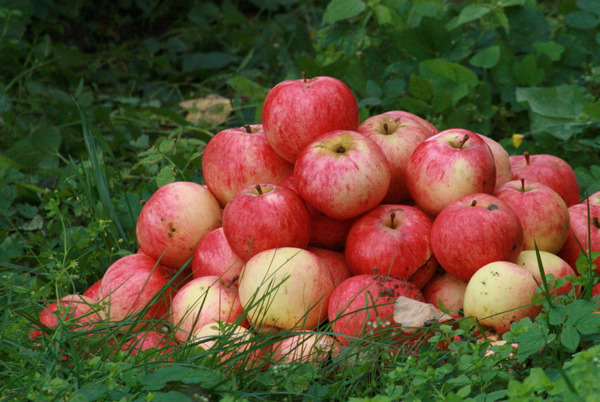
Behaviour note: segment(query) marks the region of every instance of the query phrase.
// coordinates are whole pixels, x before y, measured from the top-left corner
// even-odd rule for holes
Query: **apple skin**
[[[263,105],[261,119],[267,140],[273,149],[285,160],[294,163],[301,150],[319,136],[333,130],[357,130],[359,123],[359,111],[357,102],[352,92],[345,83],[333,77],[322,76],[309,79],[287,80],[280,82],[268,92]]]
[[[494,329],[499,335],[508,331],[512,322],[516,322],[528,316],[532,321],[541,310],[541,306],[531,305],[531,301],[537,288],[537,284],[529,271],[514,263],[506,261],[495,261],[480,268],[468,282],[464,297],[464,311],[465,317],[470,316],[477,318],[482,325]]]
[[[568,208],[570,219],[570,230],[566,241],[561,250],[559,251],[558,256],[565,260],[574,270],[577,270],[576,265],[577,258],[581,252],[578,241],[586,252],[589,250],[592,252],[600,251],[600,206],[589,204],[590,215],[588,219],[588,208],[587,204],[579,203]],[[596,271],[600,273],[600,256],[591,262],[596,265]],[[588,233],[588,222],[589,224],[590,233]],[[588,241],[591,240],[591,245]]]
[[[414,114],[403,111],[390,111],[367,118],[359,126],[357,131],[376,142],[382,150],[390,167],[391,173],[391,183],[387,193],[382,203],[391,204],[401,204],[410,202],[411,198],[406,185],[405,171],[411,154],[418,145],[426,139],[438,133],[437,129],[430,123]]]
[[[540,250],[539,253],[545,275],[552,274],[555,279],[562,278],[567,278],[568,275],[577,276],[576,272],[574,270],[566,261],[554,254],[549,252]],[[536,252],[535,250],[523,250],[519,255],[515,263],[523,267],[528,270],[539,284],[542,285],[542,279],[539,268]],[[556,289],[553,282],[548,283],[552,294],[561,294],[568,293],[572,287],[572,283],[568,281],[558,289]]]
[[[410,157],[406,170],[406,182],[411,197],[419,208],[429,215],[434,217],[447,205],[470,194],[477,193],[493,193],[495,187],[496,171],[493,154],[483,139],[475,133],[464,129],[449,129],[438,133],[419,144]]]
[[[224,363],[238,355],[246,355],[235,363],[235,367],[239,368],[243,365],[246,369],[249,365],[253,366],[259,363],[262,355],[262,350],[249,351],[252,347],[252,333],[246,328],[234,323],[213,322],[203,325],[195,330],[190,340],[198,344],[196,346],[198,352],[202,352],[209,351],[215,347],[216,355],[221,363]]]
[[[391,327],[398,326],[393,320],[394,302],[400,295],[424,302],[424,297],[419,289],[408,281],[389,276],[364,274],[352,276],[337,286],[334,290],[329,301],[328,310],[328,317],[332,325],[332,331],[336,333],[336,339],[343,344],[348,343],[352,338],[371,335]]]
[[[501,260],[514,262],[522,249],[523,241],[523,229],[518,215],[505,203],[492,195],[484,193],[477,193],[465,197],[448,205],[434,220],[431,231],[431,242],[434,254],[440,265],[453,276],[463,280],[468,281],[475,272],[483,266],[491,262]]]
[[[390,184],[391,175],[389,166],[381,149],[375,142],[355,131],[334,130],[320,136],[301,151],[295,164],[294,173],[298,192],[305,201],[330,218],[341,220],[351,219],[375,207],[382,201],[386,194]]]
[[[501,144],[489,137],[481,134],[479,135],[486,143],[490,149],[493,155],[496,169],[496,176],[495,189],[497,189],[505,183],[512,180],[512,173],[511,169],[510,156],[507,151],[503,148]]]
[[[333,290],[333,280],[323,262],[317,255],[307,250],[293,247],[284,247],[264,251],[253,256],[245,265],[240,276],[239,287],[239,294],[241,302],[250,323],[255,327],[272,326],[284,329],[313,329],[327,317],[327,307],[330,295]]]
[[[523,250],[534,250],[537,243],[538,249],[555,254],[559,252],[566,240],[570,229],[568,208],[562,197],[552,189],[541,183],[523,179],[509,181],[496,190],[494,195],[510,206],[518,215],[523,227]]]
[[[88,297],[96,301],[97,299],[99,287],[100,287],[101,279],[99,279],[93,284],[84,291],[83,296]]]
[[[558,193],[564,200],[568,207],[578,203],[580,196],[578,181],[572,168],[569,164],[562,159],[556,156],[547,154],[541,154],[531,155],[526,153],[523,155],[514,155],[510,157],[511,167],[513,175],[513,180],[517,180],[523,178],[530,181],[536,181],[544,184],[550,187]]]
[[[85,328],[94,323],[101,321],[103,317],[97,311],[96,300],[88,296],[76,294],[72,294],[61,297],[58,301],[47,304],[39,313],[39,320],[41,324],[51,329],[56,327],[62,321],[69,324],[73,324],[72,329]],[[35,325],[35,329],[28,334],[30,339],[45,334]]]
[[[437,262],[433,255],[430,239],[432,223],[429,217],[416,207],[396,204],[381,204],[363,215],[354,223],[348,235],[344,253],[351,272],[355,275],[376,273],[382,275],[387,275],[411,281],[418,271],[423,270],[433,273],[437,266]]]
[[[167,282],[164,276],[165,268],[159,265],[156,259],[144,254],[132,254],[119,259],[109,266],[102,279],[98,290],[97,303],[101,306],[107,304],[103,312],[110,322],[118,322],[129,318],[147,308],[143,319],[154,318],[164,318],[168,310],[170,295],[166,288]],[[159,292],[165,292],[148,308],[148,306]]]
[[[273,360],[279,363],[303,362],[314,363],[320,363],[334,355],[340,354],[340,346],[334,337],[321,333],[310,331],[296,331],[291,333],[288,337],[274,344],[272,349],[273,355]]]
[[[121,346],[121,350],[126,351],[131,355],[135,355],[145,350],[154,349],[159,350],[159,355],[166,355],[177,345],[176,341],[172,339],[164,333],[152,330],[145,331],[142,331],[134,334],[132,338],[128,340]]]
[[[279,183],[293,172],[293,165],[279,156],[271,147],[268,142],[261,124],[255,124],[242,127],[230,128],[221,131],[214,135],[208,142],[202,153],[202,172],[204,180],[210,190],[223,207],[240,191],[252,185],[259,183]]]
[[[436,273],[430,281],[423,287],[422,292],[426,302],[432,304],[439,309],[443,306],[451,312],[454,317],[459,317],[459,312],[463,309],[464,293],[468,282],[455,277],[444,271]]]
[[[180,341],[187,341],[192,334],[202,326],[215,321],[234,323],[242,313],[242,308],[236,287],[230,286],[217,276],[204,276],[190,281],[176,293],[171,304],[171,312],[170,319],[172,324],[176,327],[175,336]]]
[[[224,234],[223,228],[220,227],[208,233],[198,244],[195,250],[191,265],[191,269],[193,278],[205,276],[220,276],[224,282],[231,282],[239,278],[244,263],[231,249]]]
[[[587,198],[587,199],[580,203],[585,204],[589,201],[590,205],[600,206],[600,191],[594,193],[588,197]]]
[[[191,182],[174,182],[160,187],[150,198],[143,207],[136,223],[136,235],[138,243],[143,253],[160,261],[160,265],[177,270],[193,257],[194,251],[199,241],[210,231],[220,226],[222,212],[218,201],[207,188],[199,184]]]
[[[233,252],[244,261],[262,251],[278,247],[293,247],[304,248],[308,245],[311,236],[310,217],[306,205],[297,193],[290,189],[282,186],[262,183],[243,190],[235,196],[224,209],[222,225],[224,234]]]
[[[334,288],[346,279],[352,276],[344,255],[342,252],[335,251],[311,246],[306,249],[321,258],[332,279]]]

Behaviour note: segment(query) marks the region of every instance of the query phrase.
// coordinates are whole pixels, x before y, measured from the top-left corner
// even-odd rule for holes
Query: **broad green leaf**
[[[485,68],[492,68],[497,64],[500,59],[500,46],[491,46],[474,55],[469,61],[470,64],[476,67]]]
[[[419,99],[427,101],[432,99],[434,94],[434,90],[431,84],[428,80],[423,78],[416,75],[411,75],[409,82],[408,91],[415,97]]]
[[[582,110],[585,113],[591,117],[596,119],[600,119],[600,101],[596,101],[598,102],[589,103],[584,106]]]
[[[560,336],[561,343],[567,348],[572,351],[576,349],[580,341],[580,335],[578,331],[574,327],[570,326],[565,326],[562,328],[562,332]]]
[[[589,30],[594,29],[598,26],[599,22],[598,18],[592,14],[585,11],[576,11],[565,15],[565,21],[566,25],[573,28],[583,30]]]
[[[577,0],[576,5],[578,7],[582,10],[589,11],[595,14],[600,17],[600,2],[597,0]]]
[[[227,84],[232,87],[235,92],[240,93],[252,99],[257,99],[261,100],[265,98],[268,92],[268,89],[243,76],[237,75],[227,80]]]
[[[184,72],[188,72],[200,70],[214,70],[221,69],[225,67],[238,59],[237,56],[230,53],[220,52],[208,52],[206,53],[193,53],[184,55],[182,59],[182,68]]]
[[[413,4],[409,12],[407,22],[407,27],[418,27],[421,23],[423,17],[435,17],[438,13],[440,8],[440,4],[432,2],[422,2]]]
[[[429,59],[420,63],[419,68],[420,75],[425,78],[429,79],[434,82],[434,88],[435,86],[435,81],[447,81],[455,83],[465,83],[470,87],[475,87],[479,81],[477,75],[469,69],[457,63],[448,61],[441,59]]]
[[[558,61],[565,50],[564,46],[556,42],[548,41],[550,42],[538,42],[533,45],[537,53],[544,54],[548,56],[552,61]]]
[[[374,8],[374,13],[376,20],[379,25],[389,24],[392,23],[393,18],[392,11],[390,8],[382,5],[376,5]]]
[[[451,20],[446,26],[446,29],[452,30],[466,23],[479,19],[488,14],[492,10],[492,6],[487,4],[470,4],[462,9],[459,15]]]
[[[587,100],[581,88],[575,85],[566,85],[556,86],[558,87],[540,88],[536,87],[526,88],[517,88],[516,93],[516,100],[521,103],[527,103],[531,111],[536,114],[549,118],[560,119],[575,119],[582,111],[587,102]]]
[[[515,79],[518,84],[528,86],[535,86],[540,84],[544,78],[544,70],[538,67],[537,58],[534,54],[527,54],[527,55],[514,61],[512,68]]]
[[[172,166],[167,166],[162,169],[161,170],[156,177],[156,182],[159,187],[170,183],[174,182],[176,177],[174,167]]]
[[[366,6],[364,2],[360,0],[332,0],[328,5],[323,15],[322,22],[323,25],[335,23],[335,22],[351,18],[356,16],[365,10]]]
[[[596,314],[588,314],[577,321],[576,328],[580,333],[586,335],[596,333],[600,333],[600,315]]]

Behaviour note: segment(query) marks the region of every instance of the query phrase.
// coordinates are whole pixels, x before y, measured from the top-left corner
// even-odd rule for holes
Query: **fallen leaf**
[[[230,100],[219,95],[215,94],[210,94],[203,98],[193,99],[182,102],[178,105],[182,108],[188,111],[188,112],[185,118],[193,124],[203,122],[215,125],[223,123],[230,115],[232,111],[232,108]]]
[[[401,295],[396,301],[394,307],[394,321],[402,325],[402,330],[407,333],[415,333],[419,328],[426,327],[439,323],[443,323],[456,319],[450,315],[444,313],[431,304],[418,301]]]

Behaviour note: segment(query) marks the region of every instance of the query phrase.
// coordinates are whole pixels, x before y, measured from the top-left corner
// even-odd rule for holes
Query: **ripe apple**
[[[340,284],[335,288],[329,301],[328,310],[329,320],[332,324],[332,331],[336,333],[336,338],[342,343],[346,343],[352,338],[375,334],[390,327],[397,326],[393,318],[395,301],[400,295],[424,302],[424,297],[418,288],[408,281],[389,276],[368,274],[354,275]]]
[[[171,321],[176,328],[175,337],[181,341],[188,340],[190,336],[202,326],[216,321],[235,322],[242,313],[242,309],[237,288],[225,282],[219,276],[205,276],[191,280],[175,294],[171,306]]]
[[[515,155],[510,157],[511,167],[513,174],[513,180],[524,178],[528,180],[540,182],[550,187],[558,193],[564,200],[568,207],[578,203],[580,195],[578,182],[572,167],[562,159],[554,155],[544,154],[531,155],[526,152],[522,155]]]
[[[359,124],[359,111],[357,102],[352,92],[344,82],[332,77],[322,76],[309,79],[304,77],[298,80],[287,80],[279,83],[270,90],[265,99],[262,110],[262,122],[267,140],[271,146],[282,158],[293,163],[302,149],[319,136],[333,130],[356,130]]]
[[[568,209],[570,218],[570,229],[568,237],[558,255],[568,263],[573,269],[577,270],[576,263],[578,256],[582,251],[580,245],[586,253],[600,251],[600,206],[589,204],[589,216],[588,213],[588,208],[587,204],[581,203],[570,206]],[[596,265],[596,269],[600,274],[600,256],[591,262]]]
[[[409,192],[418,207],[431,216],[435,216],[447,205],[468,195],[475,193],[492,193],[495,187],[496,173],[494,158],[490,149],[482,138],[475,133],[462,129],[447,129],[427,139],[418,145],[410,157],[406,170],[406,181]]]
[[[309,251],[293,247],[284,247],[264,251],[257,254],[247,262],[242,271],[239,283],[239,296],[248,319],[253,326],[260,327],[267,325],[285,329],[297,328],[308,329],[313,329],[327,317],[327,306],[333,287],[333,281],[321,258]]]
[[[255,124],[242,127],[224,129],[214,135],[208,142],[202,153],[202,172],[204,180],[210,190],[219,201],[221,206],[225,206],[234,195],[248,187],[260,183],[278,183],[293,172],[293,165],[279,156],[271,147],[268,142],[261,124]]]
[[[339,220],[350,219],[370,210],[380,203],[385,196],[389,187],[391,178],[390,169],[380,147],[373,141],[355,131],[334,130],[322,135],[303,149],[298,156],[294,169],[297,190],[304,200],[327,216]]]
[[[467,285],[467,281],[457,278],[447,272],[443,271],[435,274],[431,280],[423,287],[422,292],[426,302],[431,304],[440,309],[443,307],[449,311],[453,316],[458,317],[463,307],[464,294]]]
[[[347,238],[345,252],[346,260],[351,271],[354,275],[365,274],[376,274],[392,276],[410,281],[421,269],[431,272],[430,278],[437,266],[437,262],[433,255],[430,238],[432,224],[430,218],[423,212],[416,207],[394,204],[381,204],[359,218],[351,228]]]
[[[485,193],[475,193],[452,203],[443,209],[433,222],[431,233],[431,242],[434,254],[439,263],[448,273],[467,282],[475,272],[483,266],[491,262],[501,260],[514,262],[522,249],[523,241],[523,229],[518,216],[508,205],[496,197]]]
[[[320,363],[330,357],[339,353],[340,349],[338,342],[332,336],[316,332],[303,330],[305,331],[296,331],[292,333],[284,339],[274,344],[272,349],[273,355],[273,360],[279,363],[304,362]]]
[[[88,297],[96,301],[97,299],[99,287],[100,287],[101,279],[97,280],[97,281],[84,291],[83,296]]]
[[[58,301],[47,304],[39,313],[39,320],[42,325],[49,328],[56,328],[61,322],[69,325],[72,329],[85,328],[94,323],[102,320],[101,316],[96,305],[96,300],[86,296],[77,294],[71,294],[61,297]],[[43,331],[37,329],[30,332],[29,337],[32,338],[42,335]]]
[[[335,251],[311,246],[306,249],[312,252],[321,258],[332,279],[334,288],[346,279],[352,276],[344,255],[342,252]]]
[[[491,138],[481,134],[479,135],[486,143],[489,147],[493,155],[496,169],[496,178],[495,189],[497,189],[502,185],[507,182],[512,180],[512,173],[511,168],[510,157],[507,151],[503,148],[501,144]]]
[[[556,279],[563,278],[567,278],[568,275],[577,276],[574,270],[566,261],[554,254],[546,251],[539,251],[539,254],[545,275],[551,274]],[[523,250],[519,255],[515,263],[523,267],[531,273],[539,285],[543,284],[537,257],[535,250]],[[551,292],[555,294],[560,294],[567,293],[571,290],[572,286],[571,282],[567,281],[564,285],[557,289],[554,287],[554,282],[550,282],[549,285]]]
[[[559,252],[567,238],[570,229],[568,208],[562,197],[551,188],[541,183],[528,180],[522,179],[509,181],[496,190],[494,195],[510,206],[519,217],[523,228],[523,250],[534,250],[536,243],[539,250],[547,251],[555,254]]]
[[[125,320],[143,312],[143,319],[164,317],[168,310],[170,295],[166,288],[167,282],[163,274],[165,268],[160,266],[155,258],[142,254],[132,254],[120,258],[112,264],[105,272],[99,287],[97,300],[98,304],[105,307],[104,313],[109,322],[117,322]],[[136,318],[136,327],[144,324]]]
[[[224,209],[223,216],[223,231],[229,245],[235,254],[244,261],[262,251],[278,247],[296,247],[303,248],[308,245],[311,233],[310,218],[306,205],[297,193],[290,189],[282,186],[270,184],[257,184],[246,189],[237,194]]]
[[[252,350],[253,345],[252,334],[248,329],[235,323],[219,322],[212,322],[199,327],[193,334],[190,340],[196,343],[197,352],[201,352],[214,350],[221,363],[225,363],[229,360],[234,359],[238,356],[243,356],[242,359],[236,362],[235,366],[248,365],[253,365],[258,363],[262,352],[260,349]]]
[[[207,188],[199,184],[191,182],[173,182],[159,188],[144,205],[136,223],[136,232],[137,240],[141,249],[145,254],[158,260],[165,267],[177,270],[192,258],[195,249],[199,241],[210,231],[220,226],[221,214],[221,209],[218,201]]]
[[[176,346],[176,342],[166,334],[155,330],[146,330],[148,331],[143,331],[133,334],[132,338],[128,340],[121,346],[121,350],[126,351],[131,355],[135,355],[144,350],[155,349],[159,350],[159,355],[165,355]]]
[[[426,139],[438,133],[437,129],[427,121],[411,113],[403,111],[389,111],[368,118],[359,125],[357,131],[376,142],[383,151],[391,171],[391,183],[388,191],[382,202],[388,204],[402,204],[411,201],[410,195],[406,186],[405,171],[411,154],[418,145]]]
[[[581,203],[586,204],[586,201],[589,200],[590,205],[593,205],[600,206],[600,191],[597,192],[591,195],[585,200]]]
[[[220,227],[208,233],[198,244],[195,250],[191,265],[192,274],[194,278],[205,276],[220,276],[224,282],[232,282],[238,278],[243,266],[243,262],[232,250],[224,234],[223,228]]]
[[[529,271],[514,263],[506,261],[496,261],[485,265],[478,270],[468,282],[464,297],[464,316],[474,316],[484,326],[494,329],[499,335],[508,331],[512,322],[516,322],[528,316],[533,321],[540,311],[542,307],[530,304],[538,285]]]

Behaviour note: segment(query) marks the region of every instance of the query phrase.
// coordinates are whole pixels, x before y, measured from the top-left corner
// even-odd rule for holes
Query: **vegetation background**
[[[497,346],[495,356],[482,358],[489,344],[468,342],[473,331],[467,323],[461,330],[442,326],[418,356],[387,356],[385,342],[371,342],[348,364],[274,366],[265,372],[224,375],[218,363],[206,356],[176,355],[170,363],[154,361],[147,355],[114,354],[106,335],[86,338],[66,331],[51,333],[41,347],[26,336],[43,305],[69,293],[80,293],[97,280],[116,258],[136,251],[134,227],[141,204],[158,186],[176,180],[202,181],[201,148],[220,129],[259,122],[262,101],[270,88],[282,80],[327,74],[345,81],[357,96],[362,119],[387,110],[403,109],[421,116],[440,128],[463,127],[499,140],[510,153],[549,153],[565,159],[575,168],[583,196],[600,190],[600,4],[597,0],[462,0],[328,0],[171,1],[167,0],[0,0],[0,352],[1,398],[24,400],[124,400],[273,399],[473,400],[591,398],[600,391],[596,378],[600,355],[598,347],[600,324],[589,316],[596,306],[589,300],[544,299],[544,319],[516,324],[507,339],[520,341],[519,354],[509,358],[510,346]],[[435,349],[436,342],[459,335],[464,338],[446,351]],[[597,280],[584,260],[580,269],[589,285]]]

